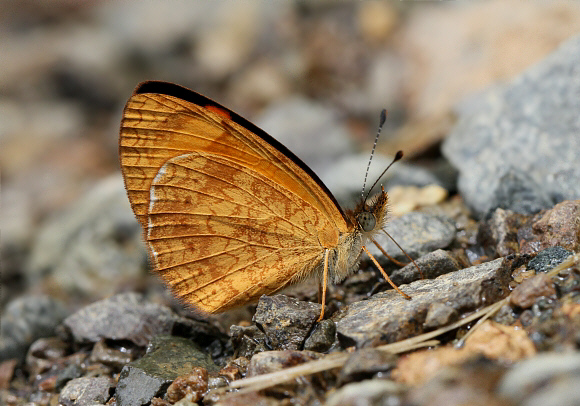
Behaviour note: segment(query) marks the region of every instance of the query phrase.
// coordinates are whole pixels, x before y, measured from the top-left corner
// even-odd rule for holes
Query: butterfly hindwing
[[[192,153],[171,159],[161,169],[152,183],[147,238],[153,257],[155,268],[169,284],[176,296],[209,312],[219,311],[258,299],[263,294],[271,294],[300,274],[311,261],[319,261],[320,247],[314,233],[314,226],[299,208],[299,200],[284,193],[276,183],[234,163],[228,162],[222,157],[204,153]]]

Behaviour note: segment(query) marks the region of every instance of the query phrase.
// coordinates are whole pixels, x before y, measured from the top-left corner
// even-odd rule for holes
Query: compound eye
[[[372,213],[368,212],[361,212],[361,213],[357,215],[357,220],[363,231],[368,232],[374,230],[374,229],[376,225],[376,221],[375,217]]]

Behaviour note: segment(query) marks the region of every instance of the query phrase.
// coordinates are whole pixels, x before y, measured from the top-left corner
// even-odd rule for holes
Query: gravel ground
[[[578,98],[580,91],[580,4],[569,2],[518,2],[498,0],[466,4],[415,2],[144,2],[0,1],[0,124],[3,198],[0,290],[0,403],[8,405],[392,405],[579,405],[580,265],[576,253],[580,252],[580,160]],[[167,80],[201,92],[257,124],[307,162],[346,208],[359,196],[381,108],[390,111],[368,177],[374,181],[400,148],[406,155],[383,179],[391,199],[387,230],[418,263],[423,275],[411,264],[399,268],[378,250],[370,250],[411,301],[394,292],[368,259],[346,280],[328,288],[325,319],[317,323],[320,308],[316,284],[302,284],[227,313],[207,317],[181,305],[150,271],[141,230],[129,206],[118,163],[118,133],[122,107],[139,81]],[[423,346],[396,351],[388,345],[452,326]],[[482,324],[453,325],[497,302],[495,312]],[[409,261],[388,238],[378,240],[391,256],[405,263]],[[276,371],[304,368],[287,380],[277,382]],[[241,387],[262,376],[268,385]]]

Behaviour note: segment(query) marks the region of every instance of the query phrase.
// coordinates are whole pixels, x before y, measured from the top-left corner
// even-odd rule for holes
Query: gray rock
[[[375,380],[367,380],[360,382],[347,384],[332,394],[326,401],[325,406],[380,406],[401,403],[400,396],[404,394],[404,389],[401,385],[389,380],[373,379]]]
[[[554,200],[560,202],[566,200],[580,200],[580,188],[577,187],[580,183],[580,168],[571,168],[567,169],[561,170],[549,175],[547,179],[547,188]]]
[[[339,380],[340,384],[368,379],[379,373],[386,373],[393,369],[397,363],[397,356],[389,353],[372,348],[366,348],[354,352],[349,357],[342,368],[339,375]]]
[[[153,397],[160,396],[167,390],[172,381],[161,377],[149,374],[142,369],[128,366],[123,368],[119,377],[119,382],[116,389],[116,397],[118,406],[139,406],[149,404]]]
[[[489,252],[492,257],[497,256],[505,256],[519,253],[518,232],[521,228],[528,218],[520,214],[515,213],[509,210],[505,210],[498,208],[493,213],[490,218],[480,223],[477,234],[477,242]]]
[[[411,212],[387,222],[386,230],[412,258],[416,258],[436,250],[445,248],[449,246],[455,237],[456,230],[452,220],[444,216],[435,216],[430,214],[419,212]],[[408,259],[402,251],[383,232],[376,236],[376,240],[386,251],[391,256],[400,261],[408,262]],[[373,243],[367,247],[373,256],[378,259],[381,264],[386,264],[390,262]]]
[[[412,300],[407,300],[392,290],[376,294],[368,300],[353,303],[331,318],[336,322],[338,338],[343,347],[355,345],[359,348],[375,346],[400,340],[423,332],[427,313],[432,303],[444,303],[459,312],[469,311],[494,302],[508,294],[508,284],[510,280],[511,268],[504,265],[504,260],[500,258],[492,261],[440,276],[433,280],[421,280],[400,287],[403,291],[411,296]]]
[[[580,379],[580,374],[576,374],[572,376],[565,376],[559,377],[557,381],[547,386],[540,389],[523,402],[520,404],[523,406],[576,406],[580,404],[580,387],[578,383]]]
[[[17,187],[3,183],[2,198],[2,210],[0,214],[0,221],[2,233],[2,243],[0,247],[0,256],[2,260],[2,271],[0,275],[0,284],[3,288],[0,297],[0,308],[4,309],[7,304],[25,289],[24,284],[25,280],[22,270],[29,256],[30,247],[35,231],[35,226],[31,200],[24,191]],[[6,139],[2,139],[6,148]],[[23,182],[17,182],[21,187]]]
[[[467,360],[458,365],[446,366],[440,365],[436,373],[425,382],[418,385],[412,385],[405,394],[405,404],[418,406],[439,405],[471,405],[475,406],[492,405],[496,406],[512,404],[506,402],[506,400],[495,392],[498,378],[502,376],[506,369],[502,364],[488,359],[482,356]]]
[[[390,276],[391,280],[397,285],[406,284],[410,283],[421,278],[421,273],[424,279],[433,279],[441,275],[459,270],[460,266],[457,260],[450,254],[446,251],[439,249],[420,257],[415,262],[421,271],[420,273],[416,266],[412,262],[401,268],[394,271]]]
[[[194,367],[201,367],[216,374],[219,368],[214,364],[210,356],[202,351],[191,341],[184,338],[168,336],[158,336],[152,342],[145,356],[125,366],[120,373],[116,391],[117,405],[122,406],[138,406],[148,404],[154,396],[161,396],[172,382],[179,376],[189,374]]]
[[[526,268],[535,270],[537,272],[547,272],[564,261],[567,258],[574,253],[562,247],[558,246],[549,247],[539,252],[536,257],[529,261]]]
[[[580,36],[576,36],[565,43],[555,52],[525,72],[505,87],[495,88],[466,102],[459,107],[459,121],[443,145],[443,153],[459,171],[458,188],[465,201],[480,217],[491,207],[494,196],[501,187],[499,179],[510,167],[527,174],[537,185],[542,185],[544,191],[549,191],[553,200],[560,201],[577,197],[580,190],[577,165],[580,160],[580,116],[578,112],[578,96],[580,92]],[[532,197],[531,202],[545,202],[544,194]]]
[[[301,349],[313,326],[320,314],[321,305],[303,301],[283,295],[276,295],[271,297],[267,296],[262,296],[259,301],[253,320],[265,334],[267,338],[267,342],[272,349],[293,350],[297,350]]]
[[[142,295],[134,293],[123,293],[94,303],[83,308],[65,319],[63,324],[72,334],[76,343],[94,343],[102,339],[123,340],[128,340],[140,346],[147,346],[152,338],[157,335],[170,333],[178,317],[167,307],[145,301]]]
[[[527,215],[534,214],[542,210],[550,208],[554,205],[554,201],[546,190],[545,186],[539,184],[531,177],[520,169],[509,167],[499,176],[498,183],[489,202],[489,206],[485,212],[484,217],[488,218],[499,208],[510,210],[516,213]]]
[[[62,370],[58,373],[55,384],[55,387],[57,390],[62,388],[70,381],[74,379],[82,377],[83,373],[83,368],[79,365],[75,364],[71,364],[67,366]]]
[[[499,394],[509,399],[515,404],[530,406],[570,406],[580,404],[580,392],[578,383],[580,379],[580,353],[543,353],[529,359],[521,361],[505,374],[499,383],[498,388]]]
[[[303,351],[284,350],[280,351],[266,351],[254,355],[250,361],[247,372],[247,376],[250,377],[278,371],[287,368],[320,358],[323,355],[316,352],[308,351]]]
[[[436,163],[433,167],[428,169],[420,166],[403,162],[395,164],[395,166],[391,167],[381,182],[389,187],[397,185],[422,187],[435,184],[440,186],[450,191],[456,190],[456,185],[457,171],[444,159]],[[393,170],[393,173],[389,175],[390,170]],[[381,168],[383,171],[386,167]],[[385,179],[388,174],[389,177]]]
[[[457,320],[459,315],[456,309],[444,303],[438,302],[431,304],[428,309],[424,324],[424,329],[435,329],[448,324]]]
[[[268,107],[255,122],[261,128],[270,134],[288,148],[317,173],[322,173],[321,169],[325,167],[339,157],[344,155],[351,151],[351,143],[349,134],[345,125],[341,123],[335,111],[323,105],[302,97],[290,97]]]
[[[40,295],[30,295],[28,296],[22,296],[10,302],[2,313],[0,327],[0,362],[10,359],[14,359],[23,360],[30,345],[37,339],[54,335],[56,328],[66,316],[67,312],[63,305],[58,301],[48,296]]]
[[[336,338],[336,327],[334,322],[328,318],[317,323],[312,333],[306,340],[304,344],[304,349],[307,350],[319,352],[324,352],[330,349]]]
[[[40,338],[31,344],[26,355],[25,367],[30,376],[37,376],[49,370],[70,353],[70,345],[59,338],[52,336],[54,337]]]
[[[120,285],[126,285],[142,277],[146,272],[147,255],[142,238],[142,231],[133,214],[120,176],[114,176],[104,180],[82,198],[71,208],[43,226],[33,247],[30,260],[27,267],[27,274],[30,284],[38,284],[48,275],[51,285],[66,292],[82,295],[84,299],[88,297],[101,297],[115,293]]]
[[[110,349],[102,339],[94,345],[89,358],[91,362],[97,362],[111,367],[115,369],[115,370],[119,370],[131,361],[133,357],[133,354],[125,348],[123,351],[111,348]]]
[[[270,347],[266,343],[267,339],[265,334],[256,325],[246,326],[242,326],[232,325],[230,328],[230,333],[232,341],[238,357],[244,357],[251,358],[256,353],[270,350]]]
[[[104,405],[110,397],[109,391],[113,384],[108,377],[80,377],[72,380],[68,382],[61,392],[58,399],[60,404],[67,406],[88,406],[98,404]]]

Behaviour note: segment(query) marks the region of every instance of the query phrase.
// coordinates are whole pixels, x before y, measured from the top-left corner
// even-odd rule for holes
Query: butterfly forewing
[[[186,89],[178,88],[190,101],[167,94],[154,93],[134,94],[126,105],[121,128],[120,152],[123,175],[133,210],[144,229],[155,268],[178,297],[208,312],[222,311],[256,299],[261,295],[275,292],[303,275],[321,261],[325,249],[334,245],[340,232],[346,231],[347,226],[341,211],[333,198],[301,163],[264,134],[252,128],[232,112]]]

